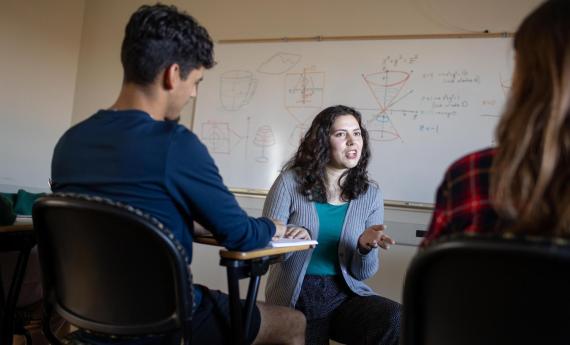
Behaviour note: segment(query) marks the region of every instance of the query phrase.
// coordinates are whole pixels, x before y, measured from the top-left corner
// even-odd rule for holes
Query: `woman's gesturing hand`
[[[361,235],[358,240],[358,246],[361,253],[366,254],[374,248],[380,247],[387,250],[389,246],[395,244],[395,241],[390,237],[384,233],[386,226],[384,225],[373,225],[365,230]]]

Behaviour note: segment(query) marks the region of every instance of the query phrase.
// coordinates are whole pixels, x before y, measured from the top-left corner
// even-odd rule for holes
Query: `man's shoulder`
[[[100,112],[99,110],[98,112],[97,112],[74,124],[65,132],[67,133],[77,131],[90,126],[94,121],[94,120]]]
[[[173,135],[174,135],[183,139],[195,141],[199,141],[197,135],[186,127],[182,125],[178,124],[174,124],[172,129]]]
[[[172,127],[170,137],[172,142],[171,144],[171,148],[185,150],[190,150],[207,151],[206,147],[200,140],[196,134],[184,126],[179,124],[177,124]]]
[[[75,124],[74,124],[65,131],[58,141],[58,147],[66,144],[70,142],[74,142],[88,134],[93,131],[94,123],[94,119],[99,112],[97,112]]]
[[[170,134],[167,149],[167,160],[180,169],[188,168],[189,169],[195,170],[207,167],[210,168],[215,167],[215,163],[206,145],[199,139],[197,135],[182,125],[175,125]]]

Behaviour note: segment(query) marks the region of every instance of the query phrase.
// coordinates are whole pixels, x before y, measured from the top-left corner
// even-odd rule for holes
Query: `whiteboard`
[[[279,173],[283,165],[294,153],[301,137],[318,111],[332,105],[342,104],[354,107],[362,113],[365,127],[369,130],[372,155],[368,171],[383,191],[385,199],[405,202],[409,205],[434,202],[436,190],[448,165],[468,152],[493,145],[493,133],[510,87],[513,62],[511,38],[454,38],[444,39],[296,42],[220,44],[215,49],[217,66],[206,74],[198,92],[193,129],[214,157],[226,185],[233,189],[267,191]]]

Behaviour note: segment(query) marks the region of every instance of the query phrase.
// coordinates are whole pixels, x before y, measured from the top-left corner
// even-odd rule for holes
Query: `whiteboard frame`
[[[224,44],[255,43],[295,42],[316,41],[342,41],[347,40],[351,41],[366,40],[389,40],[424,39],[446,39],[469,38],[501,38],[514,37],[513,33],[509,32],[493,33],[483,32],[481,33],[463,33],[441,34],[421,34],[399,35],[372,35],[350,36],[318,36],[296,37],[266,38],[229,39],[222,39],[217,41],[217,43]]]

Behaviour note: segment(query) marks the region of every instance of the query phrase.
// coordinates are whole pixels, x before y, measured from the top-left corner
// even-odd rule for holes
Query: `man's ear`
[[[172,90],[180,80],[180,66],[177,64],[172,64],[168,66],[167,66],[164,71],[162,75],[163,79],[162,81],[163,87],[167,90]]]

